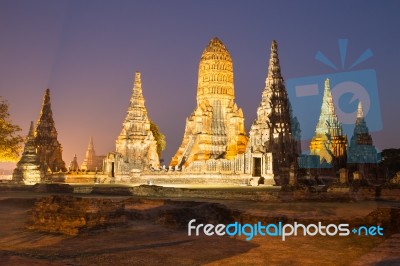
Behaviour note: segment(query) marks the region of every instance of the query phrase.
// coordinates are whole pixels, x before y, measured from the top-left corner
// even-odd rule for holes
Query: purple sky
[[[267,70],[270,44],[274,38],[278,41],[282,73],[285,79],[320,75],[336,72],[314,59],[316,52],[321,51],[339,66],[338,38],[349,38],[347,61],[354,62],[362,52],[369,48],[373,51],[374,56],[358,66],[357,70],[376,69],[383,126],[381,131],[373,134],[374,142],[378,148],[399,147],[400,126],[398,121],[400,92],[398,79],[400,66],[399,1],[269,1],[59,1],[2,1],[0,3],[0,95],[9,102],[12,120],[23,128],[23,135],[27,134],[30,121],[37,121],[45,88],[50,87],[53,112],[59,139],[64,149],[63,157],[67,165],[76,152],[81,164],[90,136],[93,136],[97,154],[104,154],[115,149],[115,140],[120,131],[128,106],[135,70],[141,71],[144,97],[150,118],[157,123],[167,139],[167,148],[163,156],[167,164],[181,143],[186,117],[194,110],[197,84],[197,69],[201,53],[212,37],[218,36],[230,51],[234,65],[236,103],[243,108],[247,132],[256,114],[256,110],[260,100]],[[314,129],[317,121],[311,121],[300,127]]]

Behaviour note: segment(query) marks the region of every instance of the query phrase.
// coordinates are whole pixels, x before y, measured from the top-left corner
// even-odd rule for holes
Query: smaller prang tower
[[[109,153],[104,161],[104,170],[111,176],[124,174],[128,174],[132,172],[138,172],[157,169],[160,167],[159,157],[157,151],[157,143],[150,128],[151,124],[145,104],[145,100],[143,94],[141,76],[141,72],[136,72],[132,92],[132,94],[126,117],[122,124],[122,129],[116,140],[116,151]]]
[[[69,171],[73,172],[81,170],[79,168],[79,166],[77,161],[77,157],[76,154],[75,154],[72,161],[71,160],[68,168]]]
[[[348,153],[348,163],[356,164],[369,163],[376,164],[378,161],[377,151],[375,147],[364,117],[364,115],[361,100],[358,105],[357,115],[353,135],[351,139],[349,148]]]
[[[361,101],[360,100],[358,107],[354,130],[353,135],[350,141],[350,145],[348,151],[348,158],[347,162],[350,172],[359,171],[364,178],[369,177],[366,175],[376,172],[379,160],[381,159],[377,150],[373,144],[373,141],[366,122]]]
[[[39,157],[40,163],[43,164],[46,169],[52,171],[50,172],[66,171],[65,163],[62,158],[62,149],[61,145],[57,139],[57,135],[58,135],[53,118],[50,99],[50,90],[46,89],[40,114],[35,131],[35,142],[37,149],[37,153]]]
[[[288,178],[290,168],[297,166],[297,156],[301,153],[300,146],[300,127],[296,117],[293,117],[283,77],[282,77],[278,54],[278,46],[276,41],[274,40],[271,45],[268,71],[262,96],[261,102],[257,110],[257,117],[251,126],[249,143],[247,147],[247,153],[251,154],[250,164],[251,168],[250,172],[254,176],[261,176],[265,178],[268,183],[273,183],[274,178],[281,178],[280,182],[286,182],[282,180]]]
[[[337,115],[335,113],[335,108],[333,102],[329,79],[326,79],[325,84],[324,92],[319,120],[316,127],[315,134],[310,143],[310,154],[319,156],[320,167],[336,171],[336,170],[346,167],[347,153],[347,136],[343,133],[342,126],[338,119]]]
[[[102,170],[102,160],[105,156],[97,156],[95,151],[93,137],[90,137],[88,147],[86,151],[85,158],[81,166],[81,170],[86,171],[98,171]]]

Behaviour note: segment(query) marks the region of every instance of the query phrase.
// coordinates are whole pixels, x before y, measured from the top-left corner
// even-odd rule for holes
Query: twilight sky
[[[371,103],[379,103],[381,116],[366,116],[368,125],[382,124],[381,128],[373,129],[373,140],[378,149],[400,146],[400,125],[398,121],[400,92],[398,79],[400,67],[400,1],[168,1],[52,1],[39,1],[0,0],[0,95],[9,102],[12,121],[23,128],[23,135],[27,134],[30,121],[37,121],[45,88],[50,87],[53,113],[59,140],[63,147],[63,158],[67,165],[76,153],[81,164],[90,136],[94,136],[96,154],[104,154],[115,149],[115,139],[120,132],[129,102],[135,70],[141,71],[144,97],[150,118],[157,123],[167,139],[167,148],[162,157],[168,163],[182,141],[186,118],[195,108],[198,64],[202,52],[212,37],[218,36],[229,50],[234,64],[235,92],[237,105],[243,108],[247,132],[254,119],[264,85],[268,63],[270,45],[273,38],[278,41],[282,74],[289,84],[296,83],[297,79],[329,76],[333,85],[341,73],[350,71],[348,67],[367,49],[371,49],[373,56],[350,70],[357,71],[372,69],[376,72],[377,91],[371,94]],[[305,136],[314,131],[321,103],[319,98],[311,101],[310,109],[297,107],[298,99],[293,98],[294,93],[288,89],[290,99],[298,116]],[[340,100],[343,110],[350,112],[355,110],[358,101],[351,101],[352,95],[344,95]],[[338,43],[338,39],[348,39],[346,63],[342,69]],[[319,50],[337,66],[336,70],[316,60],[315,55]],[[365,78],[366,72],[360,75],[346,75],[350,82]]]

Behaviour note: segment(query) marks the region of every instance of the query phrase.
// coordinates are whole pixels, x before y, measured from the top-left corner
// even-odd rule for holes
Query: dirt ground
[[[0,265],[352,265],[360,265],[360,260],[385,242],[385,237],[359,237],[352,235],[345,237],[293,237],[283,242],[279,237],[256,237],[250,241],[240,238],[195,236],[188,236],[186,230],[182,229],[167,228],[161,225],[140,221],[132,221],[125,227],[115,228],[72,237],[63,235],[29,231],[25,229],[25,224],[28,218],[28,212],[31,208],[34,201],[31,197],[26,196],[8,198],[3,196],[0,205]],[[321,204],[321,209],[313,207],[312,203],[276,206],[275,204],[261,206],[260,203],[242,202],[224,202],[235,208],[245,207],[263,214],[267,211],[292,215],[303,213],[324,216],[318,210],[326,208],[332,213],[347,215],[352,212],[357,215],[363,215],[370,208],[374,208],[373,203],[366,203],[340,208],[329,205]],[[388,261],[382,260],[380,265],[400,265],[391,263],[400,263],[400,256],[398,260]],[[400,244],[392,248],[398,249]]]

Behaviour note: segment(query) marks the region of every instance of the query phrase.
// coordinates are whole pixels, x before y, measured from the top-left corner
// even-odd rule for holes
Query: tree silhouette
[[[161,154],[162,152],[166,147],[165,135],[161,132],[156,124],[151,120],[150,121],[150,129],[154,137],[157,142],[157,151],[159,158],[161,158]]]
[[[10,162],[17,161],[19,157],[20,152],[22,148],[21,145],[23,141],[23,137],[18,134],[22,129],[17,125],[13,125],[10,116],[8,109],[8,104],[0,95],[0,162]]]

